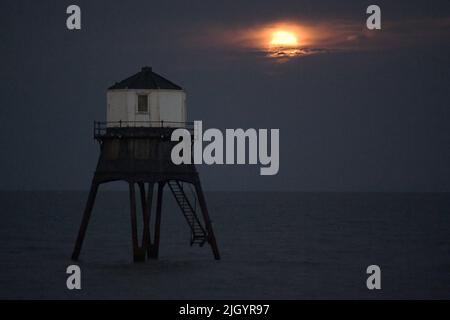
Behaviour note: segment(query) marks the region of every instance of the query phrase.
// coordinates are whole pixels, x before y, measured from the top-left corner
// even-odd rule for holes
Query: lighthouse
[[[146,258],[157,259],[159,254],[160,232],[163,195],[164,191],[171,193],[181,213],[180,217],[189,225],[190,235],[190,245],[210,245],[215,259],[221,259],[198,173],[194,164],[174,164],[171,159],[171,150],[177,142],[171,141],[171,133],[178,128],[189,129],[194,140],[193,124],[186,121],[186,93],[181,87],[156,73],[149,67],[143,67],[139,72],[109,87],[106,96],[107,103],[106,121],[94,122],[94,138],[99,142],[100,154],[92,182],[82,220],[72,255],[72,260],[78,260],[99,187],[107,182],[122,181],[128,184],[130,207],[131,231],[134,261],[145,261]],[[142,239],[138,238],[138,220],[136,201],[136,197],[140,198],[142,213]]]
[[[107,92],[107,120],[108,126],[120,126],[120,121],[126,123],[126,125],[135,127],[160,126],[161,122],[165,122],[165,127],[178,127],[186,122],[186,109],[185,105],[186,95],[182,88],[152,71],[151,67],[143,67],[140,72],[110,87]]]

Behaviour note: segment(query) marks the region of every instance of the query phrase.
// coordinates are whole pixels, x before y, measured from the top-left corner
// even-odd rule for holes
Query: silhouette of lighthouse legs
[[[145,186],[146,182],[142,181],[128,181],[129,187],[131,230],[133,253],[133,261],[138,262],[145,261],[146,257],[150,259],[157,259],[159,255],[160,233],[162,210],[163,191],[166,181],[152,182],[148,182],[148,191]],[[100,178],[94,177],[90,190],[76,242],[72,255],[72,260],[76,261],[78,260],[97,194],[100,184],[105,181]],[[205,199],[199,179],[197,178],[190,182],[194,185],[196,195],[201,209],[203,219],[207,233],[207,241],[211,246],[215,260],[220,260],[220,256],[211,222],[209,216]],[[136,208],[136,196],[135,183],[139,188],[139,194],[141,202],[143,224],[141,245],[140,246],[138,235],[138,228]],[[155,218],[153,234],[151,232],[151,223],[153,203],[152,203],[155,186],[157,186],[157,193],[155,211]]]
[[[72,260],[76,261],[78,260],[81,249],[86,232],[94,204],[98,189],[99,185],[94,179],[92,182],[91,187],[86,205],[81,224],[77,238],[74,250],[72,256]]]
[[[148,258],[153,259],[157,259],[159,255],[160,234],[161,218],[162,209],[163,191],[165,183],[166,182],[160,182],[156,185],[158,185],[156,205],[156,213],[154,227],[154,237],[147,251],[148,257]]]
[[[202,189],[200,181],[197,178],[194,184],[194,185],[197,196],[203,217],[203,218],[208,235],[208,241],[211,246],[213,253],[214,257],[216,260],[220,260],[220,255],[219,251],[212,226],[212,225],[207,208],[206,202]]]
[[[145,252],[146,255],[151,244],[150,223],[151,204],[153,192],[153,183],[149,183],[148,194],[146,192],[145,182],[139,182],[138,185],[139,185],[141,200],[141,204],[143,216],[143,227],[142,242],[142,246]]]
[[[146,243],[143,243],[142,246],[139,246],[138,232],[137,227],[136,203],[135,186],[133,182],[129,182],[130,198],[130,207],[131,225],[132,231],[131,233],[132,237],[133,253],[133,257],[135,262],[141,262],[145,261],[145,255],[146,251],[145,249]],[[144,207],[142,207],[144,220],[145,222],[145,212]],[[144,228],[145,231],[145,225]]]
[[[151,242],[150,222],[152,206],[150,205],[153,192],[153,187],[154,183],[149,183],[149,187],[148,194],[146,194],[145,186],[145,182],[138,182],[140,193],[143,218],[142,246],[139,245],[138,234],[138,225],[137,223],[135,191],[134,183],[129,183],[130,195],[130,211],[132,232],[133,254],[133,258],[135,262],[141,262],[145,261],[146,257],[153,259],[157,259],[159,255],[160,231],[161,221],[162,203],[164,182],[158,182],[158,189],[156,205],[156,214],[154,228],[154,238]]]

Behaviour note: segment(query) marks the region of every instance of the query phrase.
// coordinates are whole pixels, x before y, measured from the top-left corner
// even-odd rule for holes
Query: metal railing
[[[145,129],[149,128],[154,129],[171,129],[184,128],[192,132],[194,131],[194,122],[188,122],[166,121],[124,121],[118,120],[120,121],[94,121],[94,137],[97,138],[108,134],[108,130],[113,131],[122,129],[127,130],[127,128],[134,128]]]

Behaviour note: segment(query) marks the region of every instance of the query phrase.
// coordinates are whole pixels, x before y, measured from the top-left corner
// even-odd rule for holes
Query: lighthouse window
[[[148,95],[138,95],[138,113],[148,113]]]

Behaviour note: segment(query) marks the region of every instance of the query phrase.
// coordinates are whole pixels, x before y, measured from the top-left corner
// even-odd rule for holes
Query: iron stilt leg
[[[130,214],[131,218],[132,236],[133,254],[133,258],[135,262],[140,262],[145,261],[145,252],[141,247],[140,249],[139,244],[137,226],[136,205],[135,188],[134,183],[130,182],[129,184],[130,198]]]
[[[197,196],[205,224],[208,234],[208,241],[211,246],[213,253],[214,257],[216,260],[220,260],[220,255],[213,230],[210,218],[208,212],[205,198],[199,181],[198,181],[194,183],[194,184],[197,195]]]
[[[158,258],[159,252],[160,235],[161,215],[162,206],[163,194],[164,182],[159,182],[158,185],[157,198],[156,211],[155,224],[154,239],[151,250],[149,256],[149,258],[156,259]]]
[[[98,183],[93,181],[91,187],[86,205],[81,224],[77,238],[74,250],[72,254],[72,260],[77,261],[79,257],[82,246],[92,211],[97,193],[99,185]]]
[[[142,243],[141,247],[144,252],[148,251],[150,237],[149,212],[149,204],[147,196],[146,191],[145,183],[139,181],[138,186],[139,184],[141,203],[143,219],[143,224]]]
[[[152,246],[152,241],[151,234],[152,236],[151,227],[151,217],[153,205],[153,197],[154,183],[149,181],[148,185],[147,198],[147,217],[146,215],[147,220],[144,223],[147,229],[143,229],[147,231],[147,232],[144,236],[143,240],[146,244],[147,256],[150,257],[150,254]]]

